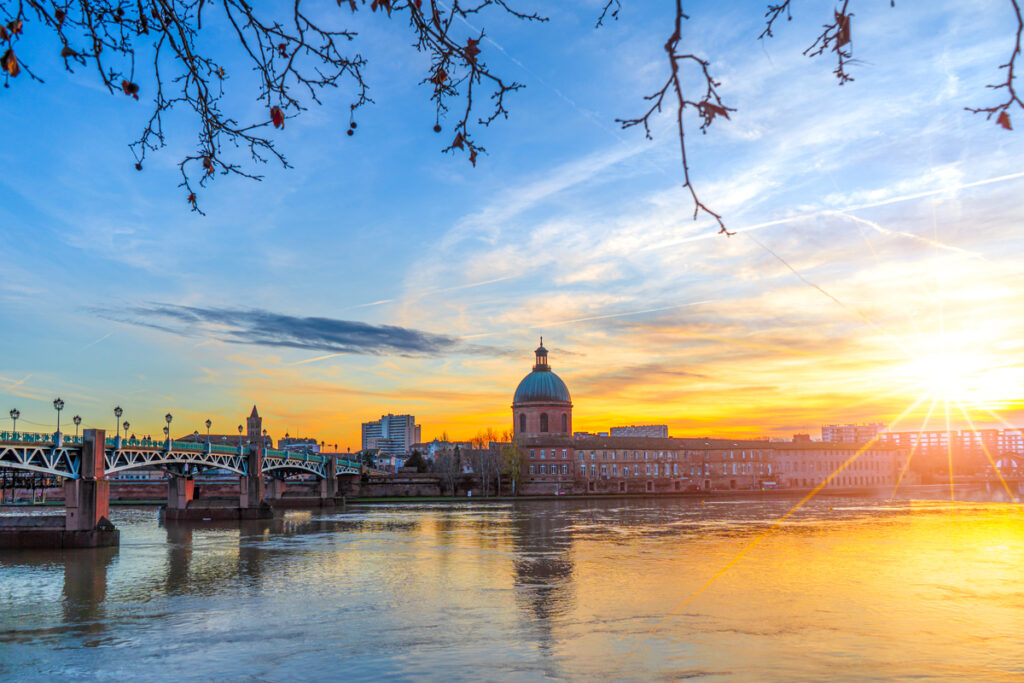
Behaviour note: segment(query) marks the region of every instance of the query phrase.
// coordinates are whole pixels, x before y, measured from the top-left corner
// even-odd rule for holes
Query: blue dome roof
[[[571,403],[569,391],[564,382],[552,371],[545,369],[535,369],[520,382],[515,392],[514,403],[539,402],[550,402]]]

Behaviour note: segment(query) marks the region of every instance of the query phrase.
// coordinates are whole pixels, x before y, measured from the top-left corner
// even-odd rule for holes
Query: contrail
[[[110,337],[114,333],[112,331],[90,343],[86,345],[82,348],[83,351],[97,344]]]
[[[824,209],[809,213],[777,219],[743,227],[737,228],[732,232],[740,233],[749,232],[767,227],[777,226],[822,216],[840,214],[847,212],[871,208],[938,195],[953,191],[957,191],[1017,179],[1024,178],[1024,172],[1018,172],[963,184],[894,197],[874,202],[835,209]],[[712,238],[719,235],[718,230],[675,240],[666,241],[649,245],[638,250],[643,251],[655,250],[701,240]],[[946,248],[958,249],[947,245],[942,245]]]

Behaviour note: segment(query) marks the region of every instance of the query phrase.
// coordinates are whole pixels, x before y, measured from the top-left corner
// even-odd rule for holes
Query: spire
[[[250,415],[250,417],[259,417],[259,415],[256,407],[254,404],[252,411]]]

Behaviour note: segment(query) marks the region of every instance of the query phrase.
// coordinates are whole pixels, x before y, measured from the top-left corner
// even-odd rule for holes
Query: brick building
[[[807,437],[784,443],[756,439],[662,438],[650,436],[599,436],[572,432],[572,403],[567,385],[549,367],[547,349],[542,344],[537,348],[534,369],[518,384],[512,404],[515,440],[521,450],[525,472],[522,492],[529,495],[603,493],[652,493],[697,490],[745,490],[780,487],[809,488],[819,484],[861,447],[855,443],[827,443],[812,441]],[[906,450],[897,444],[876,444],[864,451],[830,481],[830,488],[880,488],[893,486],[906,457]]]

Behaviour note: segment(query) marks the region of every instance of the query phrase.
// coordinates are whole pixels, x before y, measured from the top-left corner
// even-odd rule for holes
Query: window
[[[607,465],[602,465],[601,468],[601,476],[603,477],[607,477]]]
[[[651,466],[649,462],[646,466],[646,474],[649,475],[651,474]]]
[[[634,464],[634,467],[633,472],[634,476],[638,476],[639,474],[639,468],[638,464]]]
[[[540,452],[540,459],[545,459],[545,449],[541,449]]]
[[[567,449],[562,449],[562,459],[566,459],[567,457]]]
[[[531,464],[529,467],[529,474],[532,475],[535,473],[535,466]]]
[[[595,464],[591,464],[590,469],[590,473],[592,477],[596,476],[596,466]]]
[[[526,415],[522,412],[519,417],[519,428],[520,432],[526,432]]]
[[[561,417],[562,427],[561,431],[564,433],[568,433],[568,421],[567,414],[563,413]]]
[[[529,456],[532,460],[535,456],[535,451],[534,449],[530,449],[529,454]]]
[[[539,472],[541,475],[546,474],[546,466],[544,465],[540,465],[539,468]]]
[[[591,461],[594,461],[596,456],[595,452],[593,451],[591,451],[590,456]]]
[[[545,413],[541,413],[540,418],[540,432],[544,433],[548,432],[548,415]]]
[[[584,454],[583,452],[579,452],[578,454],[579,456],[579,460],[584,460]]]
[[[568,466],[567,464],[563,464],[562,466],[562,470],[561,471],[563,475],[568,474]]]
[[[629,469],[628,465],[625,465],[623,469],[623,476],[628,478],[629,474]]]

